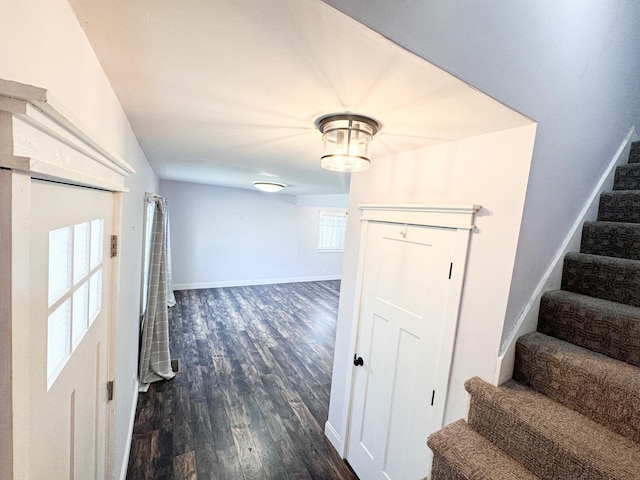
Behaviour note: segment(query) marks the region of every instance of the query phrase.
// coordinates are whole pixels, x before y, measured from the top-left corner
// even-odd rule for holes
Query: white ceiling
[[[383,125],[371,144],[372,168],[387,155],[529,123],[528,120],[318,0],[69,0],[119,98],[145,154],[160,178],[250,189],[254,180],[278,181],[288,186],[283,192],[294,195],[348,193],[348,174],[324,171],[318,166],[322,139],[315,125],[316,118],[330,113],[349,112],[371,116]]]

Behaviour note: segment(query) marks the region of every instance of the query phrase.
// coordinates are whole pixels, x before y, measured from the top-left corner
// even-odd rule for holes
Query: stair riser
[[[563,293],[550,292],[542,296],[538,324],[538,331],[545,334],[574,344],[636,366],[640,366],[640,319],[635,312],[621,312],[608,306],[602,306],[588,298],[584,301],[562,298]]]
[[[562,289],[581,294],[634,306],[640,306],[640,270],[636,262],[623,260],[611,261],[605,257],[601,260],[597,257],[586,260],[569,254],[565,258],[563,268]]]
[[[616,190],[640,190],[640,164],[634,163],[635,164],[624,165],[616,168],[613,189]]]
[[[458,474],[455,470],[444,458],[439,455],[435,454],[433,458],[431,473],[431,479],[444,480],[468,480],[462,475]]]
[[[518,417],[494,404],[476,399],[472,397],[468,421],[472,428],[489,440],[539,477],[546,480],[571,479],[610,480],[607,474],[598,470],[554,444],[529,425],[521,421]]]
[[[583,225],[581,245],[581,253],[631,259],[634,260],[640,260],[640,224],[633,224],[613,222],[587,222]]]
[[[598,354],[593,354],[579,347],[536,333],[521,338],[516,345],[516,358],[513,378],[517,381],[561,404],[588,417],[613,431],[640,444],[640,370]]]
[[[598,216],[599,221],[623,222],[636,223],[640,223],[640,193],[625,192],[617,194],[611,193],[603,193],[600,197]]]
[[[494,480],[539,480],[534,475],[493,444],[472,429],[465,420],[459,420],[429,436],[427,443],[434,453],[432,480],[462,479],[467,480],[489,479]]]
[[[629,159],[628,163],[640,163],[640,142],[636,142],[632,143]]]

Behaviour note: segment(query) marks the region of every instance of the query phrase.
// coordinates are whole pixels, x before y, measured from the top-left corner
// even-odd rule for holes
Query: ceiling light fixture
[[[274,193],[282,190],[285,186],[284,184],[276,183],[272,182],[256,181],[253,184],[255,188],[261,191],[270,193]]]
[[[380,124],[371,118],[359,115],[343,114],[333,114],[317,119],[318,128],[323,135],[323,149],[321,159],[321,167],[328,170],[343,172],[359,172],[368,171],[370,162],[369,155],[369,145],[374,135],[380,130]]]

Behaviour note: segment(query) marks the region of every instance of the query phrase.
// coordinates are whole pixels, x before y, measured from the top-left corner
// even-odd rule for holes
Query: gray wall
[[[160,192],[168,199],[170,215],[173,275],[175,289],[213,287],[340,278],[343,253],[316,252],[319,210],[340,207],[346,211],[347,195],[314,196],[309,198],[278,194],[269,194],[250,190],[220,187],[173,181],[160,181]]]
[[[597,181],[631,127],[640,125],[640,2],[635,0],[617,1],[492,0],[488,1],[467,0],[445,1],[409,0],[398,2],[379,0],[324,0],[383,35],[538,122],[538,128],[505,323],[503,338],[509,333],[568,232]]]
[[[130,192],[123,194],[121,224],[119,293],[117,336],[117,359],[115,384],[116,418],[115,443],[115,471],[117,475],[128,466],[125,454],[129,451],[133,416],[136,406],[136,399],[139,340],[139,319],[141,292],[143,233],[143,220],[145,205],[145,192],[158,192],[158,179],[136,143],[130,145],[131,152],[126,152],[124,157],[135,165],[136,174],[126,179],[125,184]]]

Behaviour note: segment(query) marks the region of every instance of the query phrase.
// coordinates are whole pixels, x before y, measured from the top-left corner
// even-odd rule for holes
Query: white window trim
[[[328,210],[320,210],[318,216],[318,225],[317,242],[316,249],[317,253],[340,253],[344,252],[344,237],[346,234],[346,226],[347,210]],[[323,217],[337,217],[344,218],[345,226],[344,225],[343,241],[342,248],[333,249],[327,248],[321,248],[321,233],[323,226],[322,222]]]

